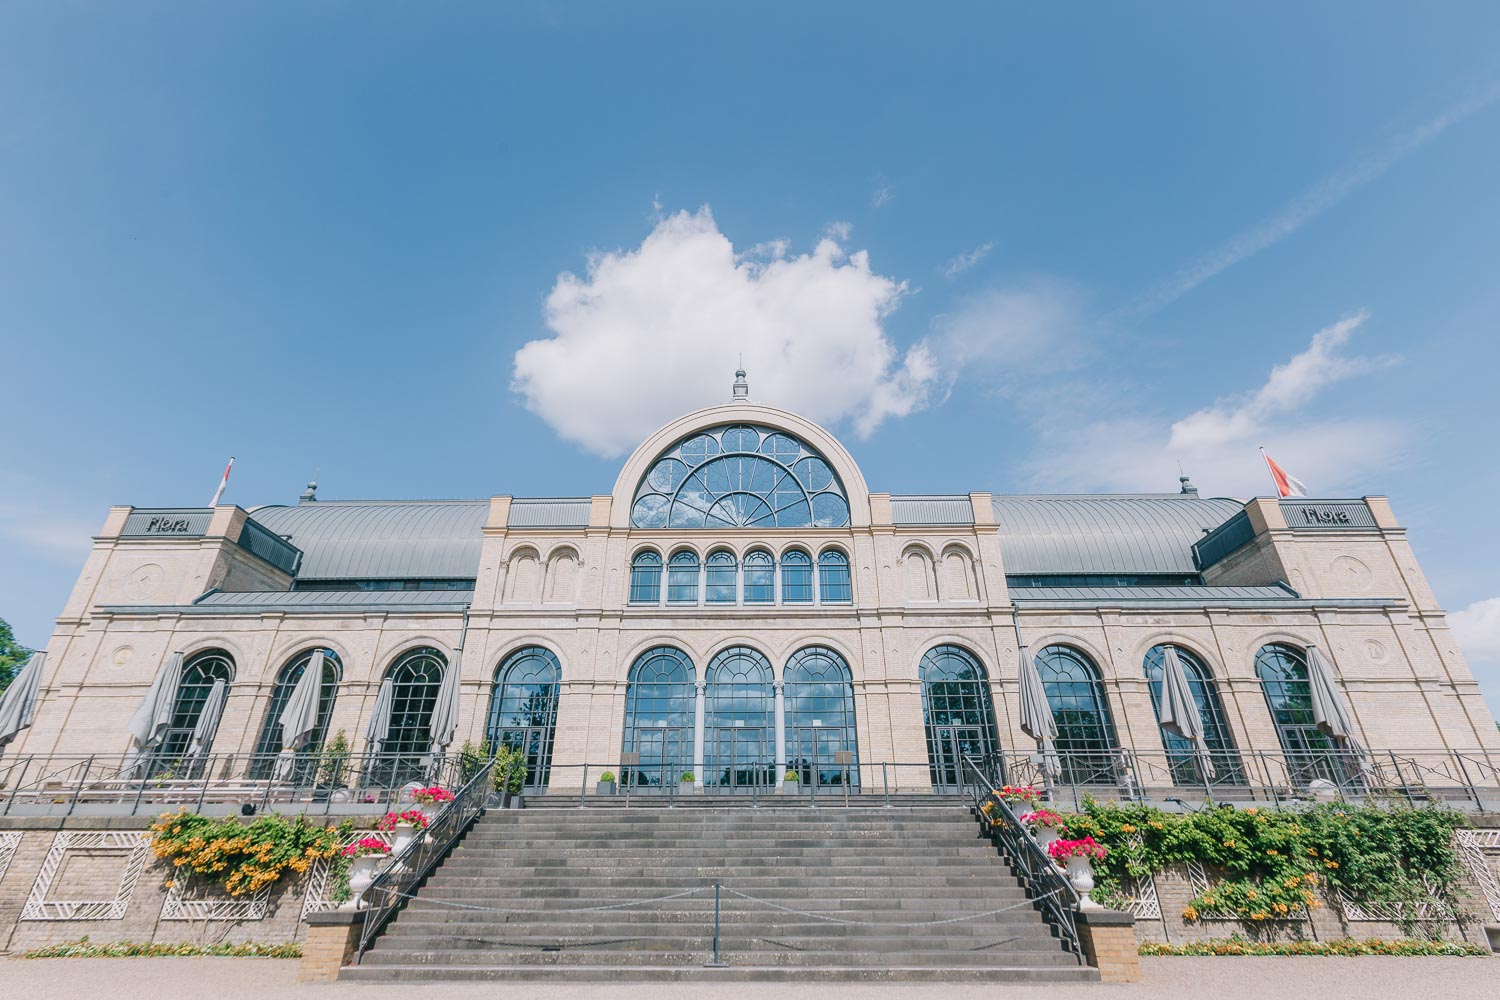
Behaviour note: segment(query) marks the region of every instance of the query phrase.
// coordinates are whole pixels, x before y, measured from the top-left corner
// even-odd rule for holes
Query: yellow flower
[[[1137,832],[1137,827],[1131,824],[1126,823],[1121,825],[1121,831],[1127,834]]]
[[[1186,920],[1195,920],[1198,916],[1198,912],[1194,906],[1190,905],[1183,910],[1182,917]]]
[[[1233,840],[1226,840],[1223,842],[1223,846],[1233,849],[1236,845],[1236,842]]]
[[[1325,862],[1325,867],[1329,869],[1337,869],[1339,866],[1338,862],[1330,860]]]
[[[1269,856],[1279,856],[1279,852],[1274,849],[1267,849],[1265,853]]]
[[[1253,816],[1258,814],[1259,810],[1257,808],[1251,807],[1243,810],[1244,814]]]

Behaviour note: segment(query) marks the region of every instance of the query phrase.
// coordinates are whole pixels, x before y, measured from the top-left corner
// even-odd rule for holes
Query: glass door
[[[803,784],[810,782],[818,786],[841,786],[847,782],[852,787],[857,786],[858,778],[851,753],[851,764],[840,764],[838,755],[848,749],[845,744],[845,731],[841,728],[818,727],[798,729],[794,732],[789,747],[788,769],[797,771]]]
[[[987,752],[987,744],[982,726],[935,726],[934,758],[931,764],[931,773],[934,790],[940,792],[958,792],[962,786],[964,778],[962,764],[964,757],[974,758],[978,762],[982,762]]]
[[[774,769],[774,762],[767,753],[768,745],[765,729],[757,727],[728,727],[715,729],[708,743],[712,758],[705,763],[704,786],[719,792],[749,791],[752,786],[764,789],[769,783],[768,779]]]
[[[548,778],[550,742],[547,727],[520,727],[501,729],[499,736],[500,743],[523,751],[525,756],[526,776],[524,787],[526,792],[535,794],[545,789]]]
[[[682,774],[691,767],[691,762],[684,759],[684,751],[688,743],[684,731],[676,728],[641,727],[638,731],[639,764],[624,779],[637,790],[647,788],[668,789],[677,784]]]

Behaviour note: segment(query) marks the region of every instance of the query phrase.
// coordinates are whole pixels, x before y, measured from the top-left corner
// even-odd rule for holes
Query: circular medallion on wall
[[[120,670],[127,666],[134,654],[133,648],[128,645],[121,645],[114,650],[108,662],[108,666],[110,670]]]
[[[1388,656],[1387,650],[1383,643],[1374,639],[1369,639],[1364,644],[1364,650],[1367,657],[1372,663],[1383,663],[1387,660]]]
[[[1363,593],[1370,589],[1372,582],[1372,573],[1368,565],[1353,556],[1343,555],[1333,559],[1332,570],[1338,585],[1353,593]]]
[[[165,579],[165,570],[159,563],[145,563],[130,573],[125,585],[126,594],[132,599],[139,600],[150,599],[158,594]]]

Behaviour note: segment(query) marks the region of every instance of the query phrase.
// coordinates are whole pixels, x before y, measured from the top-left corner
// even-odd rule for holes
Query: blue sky
[[[43,644],[107,504],[204,504],[229,453],[239,457],[227,501],[291,503],[315,469],[325,498],[591,494],[610,489],[628,443],[672,413],[724,397],[736,356],[744,352],[755,396],[823,419],[843,435],[874,489],[893,491],[1172,490],[1179,460],[1207,494],[1265,492],[1258,443],[1322,495],[1389,494],[1444,605],[1454,611],[1492,706],[1500,700],[1500,532],[1488,510],[1500,484],[1496,442],[1500,235],[1500,6],[1349,4],[953,5],[938,13],[898,4],[624,5],[136,4],[56,3],[0,6],[0,340],[9,417],[0,429],[0,612],[29,644]]]

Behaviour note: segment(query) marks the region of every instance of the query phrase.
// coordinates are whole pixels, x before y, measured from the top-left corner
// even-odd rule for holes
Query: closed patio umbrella
[[[1020,725],[1023,732],[1037,741],[1041,753],[1044,773],[1054,781],[1061,777],[1061,765],[1053,745],[1058,731],[1040,674],[1026,646],[1022,644],[1019,650],[1019,695]]]
[[[1308,676],[1314,721],[1318,729],[1334,740],[1339,745],[1358,749],[1358,743],[1354,736],[1353,720],[1344,699],[1337,688],[1332,666],[1327,658],[1314,643],[1307,647]]]
[[[378,753],[382,751],[391,722],[394,696],[392,680],[388,677],[382,681],[366,730],[367,752]]]
[[[434,758],[444,753],[455,736],[459,720],[461,656],[461,650],[444,671],[431,716],[430,729],[432,739],[430,753]]]
[[[1161,728],[1190,742],[1203,767],[1204,773],[1211,779],[1215,773],[1206,742],[1206,730],[1199,710],[1180,660],[1173,646],[1167,645],[1164,650],[1162,687],[1158,715]]]
[[[221,679],[216,679],[213,684],[200,712],[189,741],[188,756],[206,754],[211,746],[225,706],[227,691],[227,683]]]
[[[131,745],[126,756],[124,771],[127,775],[143,765],[164,736],[171,723],[183,671],[183,654],[175,651],[162,666],[127,727],[131,737]]]
[[[25,665],[0,697],[0,750],[14,740],[20,732],[31,725],[35,713],[46,656],[44,650],[32,653]]]
[[[278,756],[275,775],[278,780],[290,780],[293,776],[296,754],[304,749],[316,737],[321,706],[321,686],[325,655],[321,649],[313,653],[278,720],[281,731],[282,749]]]

